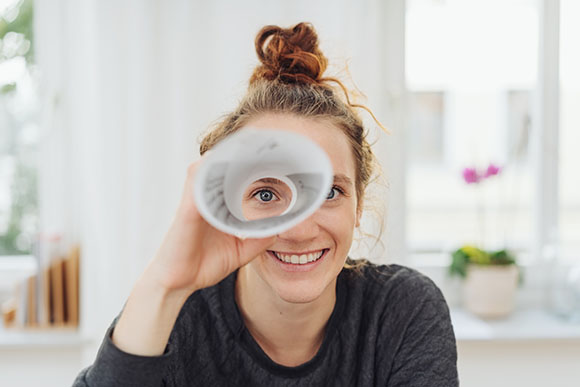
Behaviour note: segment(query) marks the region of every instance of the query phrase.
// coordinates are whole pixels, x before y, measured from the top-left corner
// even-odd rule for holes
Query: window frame
[[[524,305],[540,306],[544,302],[549,285],[549,268],[554,257],[547,256],[545,251],[558,242],[558,213],[559,209],[558,174],[559,114],[559,58],[560,0],[538,0],[539,33],[538,62],[538,75],[536,87],[532,92],[532,121],[530,135],[531,148],[529,156],[533,171],[534,190],[532,202],[532,217],[534,224],[528,254],[519,261],[526,275],[519,297]],[[402,260],[402,264],[407,264],[432,277],[441,288],[452,306],[459,301],[457,291],[460,285],[446,275],[449,259],[444,254],[420,253],[413,252],[413,246],[406,244],[405,248],[407,253]],[[403,200],[396,205],[407,207],[405,195],[396,195]],[[405,57],[405,44],[397,57]],[[404,20],[406,16],[404,12],[399,17]],[[401,38],[404,42],[404,29]],[[404,72],[398,76],[405,76]]]

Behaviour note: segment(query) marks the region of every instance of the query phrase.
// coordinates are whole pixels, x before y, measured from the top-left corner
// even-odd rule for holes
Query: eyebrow
[[[281,180],[274,178],[263,178],[253,182],[256,183],[261,183],[278,184],[284,184]]]
[[[334,175],[334,182],[336,183],[340,183],[348,185],[353,185],[353,183],[351,179],[347,176],[343,174],[336,174],[338,175]]]
[[[340,183],[348,185],[353,185],[353,183],[351,179],[347,176],[343,174],[336,174],[338,175],[334,175],[334,183]],[[274,184],[278,184],[283,183],[281,180],[273,178],[264,178],[257,180],[255,183],[257,182]]]

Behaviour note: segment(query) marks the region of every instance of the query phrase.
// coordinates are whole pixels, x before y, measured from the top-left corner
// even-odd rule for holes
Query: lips
[[[324,254],[327,249],[323,249],[317,251],[305,253],[288,253],[278,252],[270,250],[269,252],[273,254],[279,261],[290,264],[297,265],[303,265],[314,262],[320,259]]]

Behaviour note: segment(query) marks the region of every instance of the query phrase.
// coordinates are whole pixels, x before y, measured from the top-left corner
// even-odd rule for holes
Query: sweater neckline
[[[313,369],[317,368],[324,358],[330,344],[337,329],[338,322],[340,321],[344,311],[346,293],[345,274],[344,270],[339,274],[336,284],[336,299],[334,307],[326,327],[322,344],[313,358],[305,363],[295,367],[290,367],[279,364],[273,361],[263,350],[255,340],[246,327],[235,299],[235,285],[237,277],[237,270],[231,274],[221,283],[220,300],[223,307],[223,311],[226,321],[234,335],[235,339],[250,355],[256,362],[273,374],[289,377],[299,377],[310,373]]]

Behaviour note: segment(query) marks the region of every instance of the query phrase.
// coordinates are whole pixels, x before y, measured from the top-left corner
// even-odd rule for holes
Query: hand
[[[268,248],[276,240],[275,236],[263,239],[249,239],[243,240],[215,229],[202,218],[198,211],[193,198],[193,183],[195,174],[198,167],[204,158],[189,166],[183,193],[179,207],[171,226],[160,248],[146,270],[149,278],[153,278],[157,285],[168,291],[181,293],[187,296],[199,289],[211,286],[219,282],[229,274],[250,261]]]

